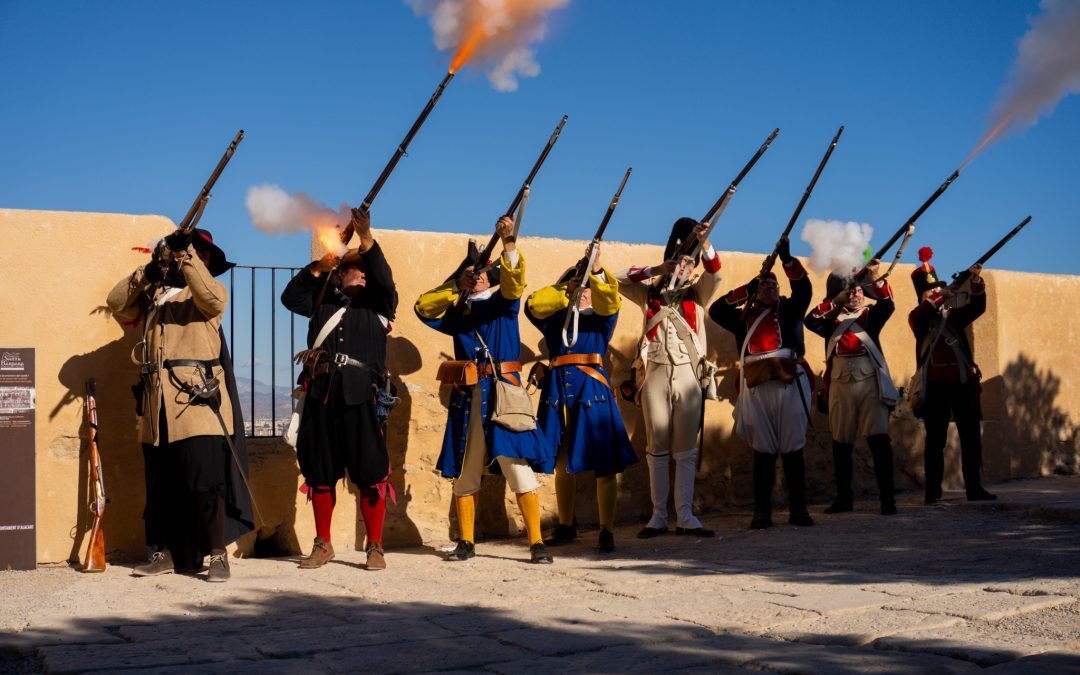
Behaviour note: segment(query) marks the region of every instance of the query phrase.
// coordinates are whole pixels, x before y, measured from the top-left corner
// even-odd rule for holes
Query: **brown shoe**
[[[320,537],[316,537],[314,541],[313,548],[311,554],[300,562],[299,568],[304,569],[313,569],[321,567],[335,557],[334,550],[330,542],[325,540]]]
[[[223,550],[215,550],[211,552],[207,580],[209,582],[226,582],[231,576],[230,568],[228,561],[227,552]]]
[[[368,544],[366,549],[367,559],[366,568],[372,571],[386,569],[386,564],[383,550],[380,544],[376,543]]]
[[[154,551],[149,562],[143,565],[134,568],[132,572],[133,576],[151,576],[170,573],[174,572],[174,564],[169,551],[166,549],[162,550]]]

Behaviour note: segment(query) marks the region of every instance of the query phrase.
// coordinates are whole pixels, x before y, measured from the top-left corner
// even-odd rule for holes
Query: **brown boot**
[[[320,537],[316,537],[314,541],[313,548],[311,554],[300,562],[299,568],[304,569],[313,569],[321,567],[335,557],[334,550],[330,542],[325,540]]]
[[[174,572],[174,564],[170,552],[166,549],[153,552],[150,562],[132,569],[132,576],[152,576]]]
[[[366,569],[372,571],[386,569],[386,564],[383,550],[380,544],[376,543],[372,543],[367,546],[366,551],[367,556]]]

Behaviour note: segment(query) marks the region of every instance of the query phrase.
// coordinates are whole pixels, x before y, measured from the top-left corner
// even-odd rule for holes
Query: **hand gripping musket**
[[[105,550],[105,540],[102,525],[107,500],[105,491],[102,467],[98,443],[98,419],[95,396],[95,380],[92,378],[86,381],[86,399],[85,403],[88,421],[90,459],[90,476],[93,487],[93,499],[88,507],[93,516],[93,522],[86,554],[82,566],[82,572],[102,572],[106,569]]]
[[[211,196],[211,192],[218,179],[231,159],[237,147],[244,137],[244,131],[240,129],[228,147],[187,213],[178,225],[178,229],[188,233],[196,227]]]
[[[702,236],[690,238],[686,242],[682,242],[675,252],[675,259],[679,260],[683,256],[694,257],[700,251],[703,241],[708,238],[711,232],[736,191],[740,183],[762,156],[781,130],[777,127],[768,137],[757,151],[707,213],[701,222],[708,222],[708,228]],[[680,275],[678,268],[670,274],[666,287],[669,292],[674,290],[678,284]]]
[[[983,265],[1003,247],[1027,225],[1033,217],[1029,215],[974,263],[978,265]],[[949,284],[949,288],[953,290],[958,290],[967,282],[971,275],[969,268],[952,275],[953,281]]]
[[[586,280],[594,265],[599,251],[599,245],[603,238],[604,233],[620,200],[621,194],[632,171],[631,166],[626,172],[617,190],[612,199],[599,227],[587,248],[586,254],[578,263],[568,285],[575,285],[575,289],[570,296],[568,310],[562,330],[562,342],[567,347],[572,347],[578,339],[578,328],[580,312],[578,305],[582,294],[587,284]]]
[[[454,72],[448,72],[439,85],[395,151],[358,208],[368,213],[372,204],[398,163],[407,153],[408,147],[434,108],[446,87],[454,77]],[[347,246],[355,231],[351,218],[339,235],[342,244]],[[323,283],[315,299],[315,307],[321,305],[329,284],[331,274],[327,273]]]
[[[957,168],[937,189],[896,232],[892,236],[884,245],[873,254],[871,260],[880,260],[900,238],[904,236],[904,240],[887,273],[876,279],[866,280],[869,273],[869,264],[865,265],[853,275],[852,284],[866,286],[872,284],[886,277],[895,265],[903,251],[904,247],[914,232],[914,224],[932,204],[942,195],[959,175],[961,171]]]
[[[504,217],[512,217],[522,203],[531,188],[532,183],[560,135],[569,116],[564,115],[556,127],[525,180],[519,189],[509,207],[504,214]],[[480,257],[473,262],[474,276],[491,269],[494,265],[494,260],[481,264],[482,259],[490,255],[499,240],[499,235],[497,229],[492,235],[486,246],[478,251]],[[459,297],[455,307],[460,308],[464,307],[470,293],[464,290]],[[515,234],[517,227],[521,223],[516,223]]]

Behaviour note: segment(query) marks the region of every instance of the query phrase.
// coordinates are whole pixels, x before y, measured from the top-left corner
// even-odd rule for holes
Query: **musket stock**
[[[231,159],[237,147],[244,137],[244,130],[240,129],[221,158],[187,213],[178,225],[178,229],[188,233],[198,224],[207,203],[211,195],[211,191],[228,163]]]
[[[597,231],[587,248],[585,256],[579,261],[571,279],[570,285],[576,285],[569,299],[568,311],[562,330],[562,341],[565,346],[571,347],[576,343],[578,336],[579,301],[585,287],[585,278],[591,271],[595,263],[599,250],[599,245],[614,212],[618,205],[623,190],[632,171],[632,167],[629,167],[612,199]]]

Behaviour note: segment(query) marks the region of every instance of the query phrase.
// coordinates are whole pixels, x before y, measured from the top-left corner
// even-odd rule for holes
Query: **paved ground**
[[[480,543],[478,557],[466,563],[444,563],[431,548],[389,552],[386,572],[363,571],[361,552],[346,552],[320,571],[300,571],[290,559],[234,560],[232,582],[215,586],[185,575],[133,580],[127,567],[112,566],[102,575],[82,575],[64,567],[0,574],[0,670],[64,672],[147,670],[155,672],[396,672],[437,671],[544,672],[767,671],[784,672],[951,672],[986,668],[995,673],[1080,673],[1080,476],[996,485],[1003,501],[968,505],[956,492],[943,505],[923,506],[910,495],[895,518],[878,517],[868,501],[854,515],[820,516],[816,527],[749,532],[746,514],[705,518],[723,532],[722,541],[669,536],[649,541],[634,540],[635,526],[619,529],[617,555],[601,557],[592,552],[596,532],[586,532],[582,543],[558,549],[554,566],[531,566],[522,540]]]

